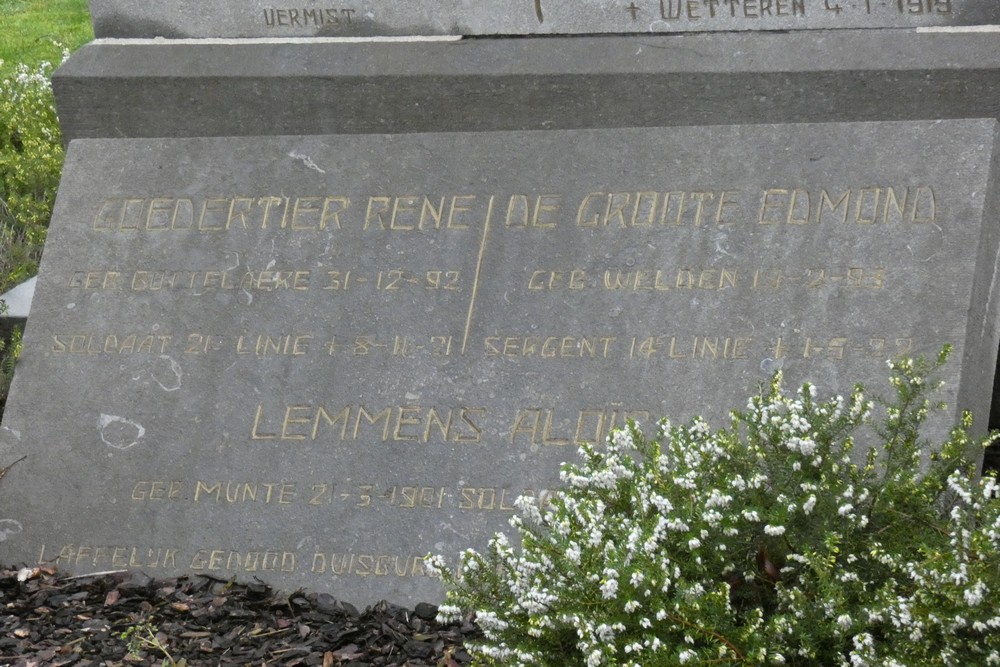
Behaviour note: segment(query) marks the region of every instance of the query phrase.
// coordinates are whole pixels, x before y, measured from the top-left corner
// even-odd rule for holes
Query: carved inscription
[[[904,24],[908,20],[917,23],[921,18],[952,17],[966,0],[630,0],[620,2],[620,21],[613,20],[603,28],[610,31],[614,26],[648,26],[648,30],[664,30],[671,26],[686,25],[689,29],[710,30],[715,22],[725,26],[740,25],[751,28],[758,24],[785,24],[799,29],[804,21],[818,21],[825,25],[854,27]],[[341,6],[310,7],[300,6],[265,7],[257,18],[266,30],[303,31],[350,31],[366,21],[379,20],[381,12],[376,8],[361,11],[357,8]],[[561,21],[569,22],[566,4],[551,0],[523,0],[524,31],[529,33],[555,23],[557,32]],[[472,25],[467,29],[472,34],[488,34],[502,29],[498,26],[478,25],[477,16],[462,17]],[[595,19],[586,32],[598,32],[603,24]],[[449,16],[453,23],[460,16]]]
[[[269,28],[284,27],[306,28],[311,27],[315,28],[328,26],[341,27],[348,27],[362,19],[357,16],[357,9],[341,7],[284,7],[280,8],[266,7],[263,11],[264,24]]]
[[[272,195],[191,198],[155,197],[112,197],[103,201],[93,218],[92,227],[95,231],[118,232],[175,232],[194,233],[249,232],[275,229],[304,233],[343,229],[346,222],[370,231],[421,232],[428,230],[466,230],[492,215],[494,197],[450,193],[435,195],[372,195],[358,199],[338,194],[293,197]]]
[[[170,353],[190,355],[235,354],[238,358],[264,361],[273,357],[335,357],[340,360],[362,361],[376,357],[403,361],[425,355],[436,357],[459,356],[452,336],[419,337],[402,335],[384,339],[368,335],[328,337],[308,332],[230,335],[195,332],[182,335],[120,332],[116,333],[58,333],[51,335],[51,354],[99,356],[148,355],[165,358]],[[735,332],[715,333],[660,333],[638,332],[640,335],[562,334],[543,335],[501,334],[483,337],[481,346],[467,355],[488,358],[523,358],[541,361],[580,362],[618,359],[647,360],[660,357],[672,360],[697,360],[716,361],[749,359],[768,349],[777,349],[780,357],[788,348],[781,337],[759,337]],[[380,440],[410,440],[428,442],[439,430],[449,442],[480,442],[483,434],[476,420],[487,408],[470,406],[443,409],[413,405],[382,407],[358,405],[333,407],[289,404],[282,415],[270,415],[259,405],[253,418],[252,439],[300,440],[315,439],[321,430],[340,431],[340,441],[361,440],[368,430],[380,435]],[[867,348],[892,352],[892,348],[857,341],[903,340],[890,332],[874,331],[868,338],[830,336],[834,339],[853,340],[857,343],[846,349],[860,353]],[[761,289],[800,282],[800,276],[787,277],[777,270],[761,278]],[[839,284],[844,276],[815,275],[814,284]],[[867,289],[882,289],[880,273],[875,272]],[[911,341],[899,354],[913,350],[912,336],[906,339]],[[860,285],[861,273],[854,276]],[[803,357],[809,357],[807,344]],[[808,341],[809,335],[796,337]]]
[[[137,504],[191,504],[218,507],[272,506],[294,511],[300,508],[378,508],[389,507],[401,510],[422,510],[508,512],[515,511],[514,501],[521,496],[533,497],[541,506],[551,499],[551,491],[493,486],[453,486],[405,484],[387,486],[374,483],[323,481],[198,480],[190,481],[169,479],[165,480],[138,480],[132,486],[130,501]],[[544,428],[543,444],[570,444],[569,440],[551,434],[553,410],[528,409],[519,411],[512,441],[524,436],[535,440],[539,435],[539,428]],[[630,419],[649,415],[648,410],[628,413]],[[603,431],[603,423],[589,424]]]
[[[992,0],[497,0],[421,2],[338,0],[268,0],[262,3],[248,3],[235,0],[217,0],[199,5],[198,12],[173,4],[139,7],[125,0],[94,0],[91,9],[99,37],[152,38],[165,31],[182,38],[340,37],[369,38],[373,36],[466,36],[661,33],[712,31],[754,31],[779,30],[910,28],[941,26],[993,25],[1000,15]],[[130,11],[136,25],[110,27],[111,19]],[[330,168],[315,162],[303,162],[308,168],[329,174]]]
[[[716,21],[737,21],[751,23],[757,22],[815,18],[847,23],[854,21],[879,24],[880,19],[899,19],[938,15],[950,16],[961,0],[861,0],[855,3],[844,0],[654,0],[638,5],[633,1],[624,8],[632,22],[647,21],[709,23]],[[710,29],[700,25],[700,29]]]
[[[609,227],[642,228],[744,224],[861,224],[934,224],[937,219],[937,195],[931,185],[864,185],[846,188],[803,188],[791,184],[750,193],[737,189],[607,191],[595,189],[574,202],[557,193],[539,195],[513,194],[476,195],[472,194],[370,195],[358,198],[334,193],[295,197],[270,195],[185,198],[110,197],[102,202],[91,221],[94,231],[125,233],[257,233],[276,229],[289,233],[322,233],[355,230],[366,232],[461,232],[488,226],[496,215],[507,228],[554,229],[570,223],[583,228]],[[263,278],[265,283],[277,280],[281,273],[269,271]],[[103,282],[85,281],[86,288],[103,286]]]

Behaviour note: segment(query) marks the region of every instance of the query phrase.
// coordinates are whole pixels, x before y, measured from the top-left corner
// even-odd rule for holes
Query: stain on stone
[[[152,38],[161,37],[171,39],[187,38],[192,36],[172,25],[158,21],[122,13],[112,13],[104,15],[94,15],[94,30],[96,38]]]
[[[145,433],[145,429],[142,425],[123,417],[101,413],[98,424],[102,442],[107,445],[116,449],[125,450],[139,443]]]

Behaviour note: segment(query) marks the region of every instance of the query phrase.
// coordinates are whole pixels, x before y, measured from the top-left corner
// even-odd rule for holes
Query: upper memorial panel
[[[97,38],[170,38],[339,37],[385,35],[507,35],[637,33],[864,28],[904,28],[1000,24],[1000,3],[995,0],[500,0],[443,0],[439,2],[393,2],[382,0],[328,2],[321,0],[169,0],[137,3],[131,0],[90,0],[90,6]]]

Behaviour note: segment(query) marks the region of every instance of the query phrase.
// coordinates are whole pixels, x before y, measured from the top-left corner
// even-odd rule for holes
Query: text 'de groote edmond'
[[[575,199],[559,194],[447,194],[350,196],[341,194],[292,197],[275,195],[206,197],[113,197],[102,200],[92,218],[92,230],[103,232],[191,232],[204,233],[270,231],[308,233],[340,231],[418,233],[426,232],[459,233],[488,226],[495,222],[507,228],[550,229],[568,225],[584,228],[659,228],[743,224],[778,225],[867,225],[938,224],[938,193],[929,185],[876,186],[841,188],[774,187],[752,192],[736,189],[607,191],[598,189]]]

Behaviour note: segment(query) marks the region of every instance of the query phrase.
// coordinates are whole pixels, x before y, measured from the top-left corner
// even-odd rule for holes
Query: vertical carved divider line
[[[465,355],[468,340],[470,332],[475,309],[475,305],[480,275],[484,258],[490,224],[494,205],[495,195],[491,195],[484,224],[484,228],[480,245],[472,288],[472,293],[470,299],[460,353],[461,357]]]

